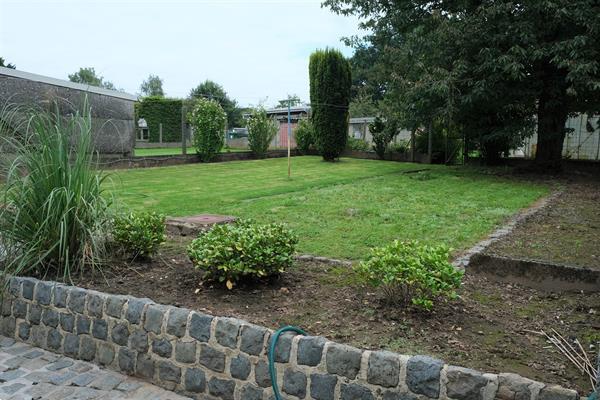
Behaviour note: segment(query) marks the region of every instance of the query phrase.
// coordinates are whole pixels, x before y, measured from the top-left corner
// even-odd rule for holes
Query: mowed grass
[[[134,209],[159,211],[173,217],[209,213],[222,214],[254,219],[261,222],[285,222],[300,236],[299,252],[351,259],[362,259],[371,247],[385,244],[394,239],[416,239],[429,243],[444,243],[459,251],[475,243],[507,218],[548,192],[547,186],[481,174],[476,169],[368,160],[344,159],[336,163],[325,163],[318,157],[305,157],[292,158],[292,179],[287,179],[287,159],[275,159],[207,164],[189,164],[183,166],[116,171],[112,177],[113,192],[117,200]]]

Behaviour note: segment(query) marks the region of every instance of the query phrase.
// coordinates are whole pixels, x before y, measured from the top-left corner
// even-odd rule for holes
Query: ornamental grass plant
[[[107,176],[98,170],[97,157],[93,150],[91,109],[85,99],[82,110],[70,113],[60,112],[61,105],[54,103],[52,112],[7,104],[0,112],[0,144],[2,151],[0,175],[3,182],[0,191],[0,261],[6,275],[29,275],[69,280],[72,274],[82,272],[87,268],[97,268],[105,252],[106,235],[109,223],[109,211],[110,201],[103,193],[102,184]]]

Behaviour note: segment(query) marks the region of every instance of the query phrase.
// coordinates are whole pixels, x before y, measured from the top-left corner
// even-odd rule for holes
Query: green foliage
[[[298,149],[305,154],[311,150],[314,150],[315,146],[314,130],[310,119],[301,119],[298,124],[294,132]]]
[[[236,282],[246,279],[254,279],[268,277],[282,273],[293,264],[293,257],[298,240],[296,236],[283,225],[276,223],[264,225],[255,224],[247,219],[234,224],[216,225],[209,231],[201,235],[188,246],[188,254],[195,267],[206,272],[206,278],[226,282],[229,289]]]
[[[119,215],[114,218],[112,231],[113,239],[123,250],[134,258],[139,257],[150,257],[156,253],[159,247],[166,240],[165,229],[165,215],[152,212],[133,212],[125,215]]]
[[[86,84],[112,90],[116,90],[115,86],[111,81],[104,80],[104,77],[97,75],[93,67],[86,68],[81,68],[76,72],[67,76],[71,82]]]
[[[331,49],[316,50],[310,57],[309,68],[311,109],[316,145],[324,160],[332,161],[338,158],[345,148],[348,135],[348,107],[350,99],[351,77],[350,64],[339,51]]]
[[[372,117],[380,114],[380,108],[376,102],[372,100],[372,97],[366,94],[365,90],[360,90],[357,95],[353,97],[349,105],[349,114],[350,118],[368,117]]]
[[[0,248],[6,249],[5,272],[16,275],[25,274],[70,279],[71,273],[80,272],[86,267],[95,268],[105,251],[105,240],[108,229],[110,203],[102,188],[102,184],[106,177],[97,167],[92,141],[92,122],[90,108],[85,104],[82,111],[74,111],[68,115],[59,113],[59,105],[54,113],[5,106],[0,116],[0,145],[11,157],[0,157],[0,162],[6,163],[0,173],[6,182],[0,193]]]
[[[275,108],[287,108],[289,103],[289,107],[293,107],[302,105],[302,101],[298,95],[294,94],[295,95],[288,95],[288,98],[284,100],[279,100]]]
[[[382,122],[384,121],[378,117],[376,117],[375,121],[369,125],[369,129],[372,135],[373,143],[373,148],[380,159],[384,159],[385,153],[389,144],[391,140],[387,127],[386,123]]]
[[[405,140],[398,140],[398,141],[389,145],[389,151],[392,152],[399,153],[401,154],[408,153],[410,149],[409,142]]]
[[[198,154],[203,162],[207,162],[212,160],[221,150],[224,144],[224,135],[227,115],[217,101],[202,98],[198,98],[188,116],[188,120],[194,129],[194,145]]]
[[[538,141],[535,162],[552,166],[560,163],[565,133],[565,124],[569,113],[583,112],[592,113],[600,109],[600,23],[597,0],[545,0],[469,2],[416,0],[409,2],[399,2],[360,0],[326,0],[325,5],[344,15],[359,15],[369,31],[364,40],[354,38],[347,41],[356,48],[352,63],[361,79],[354,84],[356,88],[366,87],[374,97],[381,93],[384,102],[402,117],[402,125],[412,130],[437,120],[450,131],[457,131],[487,148],[483,153],[494,162],[508,146],[516,146],[537,127]]]
[[[163,85],[163,80],[159,76],[150,74],[148,78],[141,83],[140,88],[141,93],[145,96],[149,96],[164,97],[164,93],[162,85]]]
[[[264,158],[271,142],[277,133],[278,129],[276,123],[267,114],[264,108],[259,107],[251,112],[250,116],[247,121],[248,135],[248,144],[255,157],[260,158]]]
[[[357,151],[361,152],[368,151],[370,146],[369,145],[365,140],[349,136],[347,140],[347,149],[353,151]]]
[[[180,142],[182,129],[182,115],[183,101],[179,99],[166,98],[153,96],[155,97],[146,97],[135,103],[136,122],[140,118],[144,118],[148,125],[150,142],[159,142],[159,126],[162,122],[163,130],[162,138],[163,142]]]
[[[227,127],[229,128],[240,127],[244,125],[243,114],[243,110],[238,106],[236,100],[230,99],[223,87],[214,81],[206,80],[198,85],[197,87],[191,90],[189,97],[192,99],[204,98],[213,100],[219,103],[227,115]]]
[[[5,59],[1,57],[0,58],[0,67],[4,67],[12,69],[16,69],[16,65],[15,65],[11,63],[7,63]]]
[[[459,288],[463,274],[448,262],[450,249],[445,246],[428,246],[415,241],[395,241],[389,245],[372,249],[370,255],[355,268],[362,282],[382,290],[388,301],[395,303],[406,304],[411,303],[425,310],[431,310],[436,299],[441,297],[456,298],[455,288]]]

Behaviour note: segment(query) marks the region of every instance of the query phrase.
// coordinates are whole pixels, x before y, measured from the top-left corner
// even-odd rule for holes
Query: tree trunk
[[[544,169],[557,170],[561,168],[562,152],[566,130],[565,126],[567,121],[569,112],[568,109],[567,86],[565,76],[558,71],[554,71],[551,76],[546,75],[542,81],[543,87],[538,103],[537,122],[537,136],[538,134],[535,162],[536,166]]]

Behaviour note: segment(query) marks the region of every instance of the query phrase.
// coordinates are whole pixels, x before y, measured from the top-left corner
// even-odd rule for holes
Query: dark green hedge
[[[162,123],[163,127],[163,134],[162,138],[163,142],[181,142],[182,104],[184,100],[159,97],[146,97],[135,104],[136,119],[136,123],[139,118],[144,118],[148,124],[149,132],[149,142],[159,142],[159,124]]]

